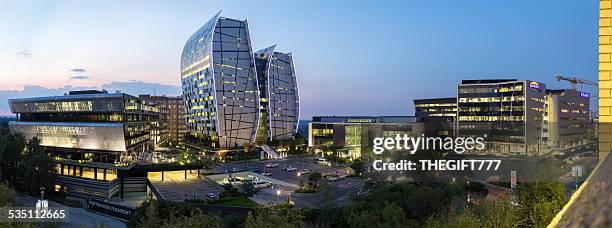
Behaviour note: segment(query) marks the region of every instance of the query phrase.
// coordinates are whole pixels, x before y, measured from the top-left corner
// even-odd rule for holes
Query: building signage
[[[100,213],[117,218],[125,220],[129,220],[134,213],[135,213],[133,208],[128,207],[111,203],[98,200],[94,199],[88,199],[88,210]]]
[[[541,91],[541,89],[539,83],[537,82],[531,81],[533,82],[529,82],[529,88],[533,88],[539,91]]]
[[[589,98],[590,96],[590,94],[589,93],[581,92],[580,93],[581,97]]]

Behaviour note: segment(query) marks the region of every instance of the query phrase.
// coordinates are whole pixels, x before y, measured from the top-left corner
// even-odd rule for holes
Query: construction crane
[[[562,80],[570,82],[573,90],[576,90],[576,84],[584,84],[589,85],[598,86],[598,84],[594,82],[576,77],[572,76],[573,77],[567,77],[560,75],[555,75],[556,80],[558,81],[562,81]]]

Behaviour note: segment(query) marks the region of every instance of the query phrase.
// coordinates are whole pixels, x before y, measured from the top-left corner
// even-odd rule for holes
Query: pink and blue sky
[[[223,9],[222,16],[248,20],[254,51],[277,43],[280,51],[293,52],[300,89],[302,118],[307,119],[314,115],[409,115],[413,113],[412,99],[453,96],[460,79],[489,78],[514,78],[538,80],[547,84],[549,88],[568,88],[568,83],[554,81],[554,74],[574,75],[591,80],[597,81],[597,40],[598,0],[493,1],[489,0],[441,1],[322,1],[58,1],[0,0],[0,115],[9,114],[7,99],[16,97],[60,95],[73,88],[102,88],[137,94],[151,93],[174,95],[180,93],[179,61],[183,46],[188,37],[219,10]],[[593,88],[583,87],[586,92],[595,92]]]

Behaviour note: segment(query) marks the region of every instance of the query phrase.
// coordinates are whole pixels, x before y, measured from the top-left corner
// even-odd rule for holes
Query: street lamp
[[[281,190],[280,189],[276,191],[277,197],[277,198],[275,202],[276,204],[276,201],[280,200],[279,199],[281,194]]]
[[[301,188],[301,179],[300,181],[301,172],[297,172],[298,182],[298,183],[300,186]]]

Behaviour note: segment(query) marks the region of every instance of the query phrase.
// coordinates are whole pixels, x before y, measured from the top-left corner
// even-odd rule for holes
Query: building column
[[[123,199],[124,199],[124,178],[122,177],[120,177],[120,198]]]
[[[94,172],[94,180],[97,180],[98,179],[97,174],[97,168],[95,167],[93,168]]]
[[[184,179],[187,179],[187,170],[184,170]]]
[[[161,180],[163,183],[164,179],[164,171],[161,171]]]
[[[103,169],[103,178],[105,182],[107,179],[106,175],[107,177],[107,169]]]

